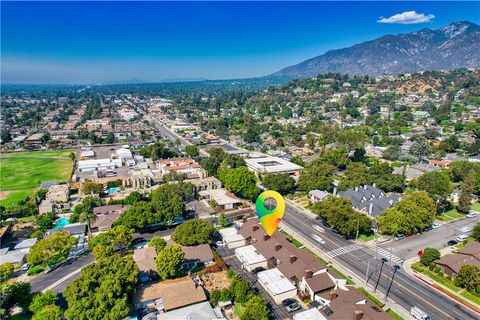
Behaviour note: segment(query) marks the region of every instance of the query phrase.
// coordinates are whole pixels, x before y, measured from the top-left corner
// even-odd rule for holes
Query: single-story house
[[[208,244],[203,244],[195,246],[182,246],[182,250],[185,254],[184,259],[184,263],[182,264],[182,268],[188,270],[195,268],[199,263],[203,263],[204,265],[208,265],[214,263],[214,258],[212,250]]]
[[[234,249],[240,247],[245,246],[246,242],[244,237],[240,234],[239,234],[237,229],[234,227],[228,227],[230,228],[225,228],[218,231],[222,238],[225,245],[230,249]]]
[[[480,268],[480,242],[472,240],[467,243],[464,247],[440,258],[440,259],[434,262],[440,267],[445,274],[453,277],[457,275],[463,265],[472,265],[476,266]]]
[[[316,203],[316,202],[325,200],[329,195],[329,193],[328,192],[315,189],[313,190],[311,190],[308,194],[312,203]]]
[[[141,314],[145,314],[152,311],[167,312],[208,300],[207,299],[203,287],[197,284],[189,277],[184,277],[171,280],[167,280],[143,286],[137,289],[133,298],[133,303],[137,311]]]
[[[1,255],[0,258],[1,264],[7,263],[8,262],[13,264],[16,266],[20,266],[25,263],[25,260],[27,253],[22,251],[13,250],[12,251],[8,251],[5,255]]]
[[[329,272],[325,271],[326,272],[322,272],[315,274],[315,275],[311,273],[302,278],[300,285],[300,289],[304,295],[309,297],[312,301],[315,300],[315,295],[326,291],[335,288],[337,285],[337,280]]]
[[[140,273],[139,277],[141,282],[146,282],[156,277],[157,273],[156,264],[155,259],[157,255],[155,247],[143,247],[145,248],[135,249],[134,252],[133,258],[139,269]]]
[[[208,301],[204,301],[178,309],[158,314],[156,318],[158,320],[204,320],[218,320],[225,319],[223,316],[219,317]]]
[[[267,259],[261,254],[257,250],[252,244],[247,246],[241,247],[235,249],[235,256],[238,258],[242,265],[242,267],[249,271],[251,271],[256,268],[259,267],[267,268]]]
[[[293,320],[328,320],[317,308],[313,307],[304,311],[299,312],[293,315]]]
[[[31,239],[26,239],[22,240],[15,245],[14,250],[17,251],[25,252],[27,254],[29,253],[31,248],[38,240],[37,238],[29,238]]]
[[[233,209],[237,207],[242,203],[241,200],[236,197],[231,193],[225,189],[213,189],[201,191],[198,194],[207,200],[214,200],[216,204],[224,210]]]
[[[276,304],[281,304],[283,300],[290,298],[294,298],[297,293],[297,289],[295,285],[280,272],[276,267],[272,269],[266,270],[258,273],[258,281],[260,284],[269,294],[274,300]]]

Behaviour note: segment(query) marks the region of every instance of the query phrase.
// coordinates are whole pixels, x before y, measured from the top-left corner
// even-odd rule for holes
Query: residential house
[[[267,268],[267,259],[252,245],[246,245],[248,246],[239,247],[235,249],[235,255],[241,263],[242,267],[248,271],[251,271],[256,268],[260,267]]]
[[[472,240],[467,243],[463,248],[457,250],[450,254],[444,256],[435,262],[439,266],[441,267],[444,274],[448,275],[453,277],[457,275],[463,265],[472,265],[476,266],[480,268],[480,242]]]
[[[164,175],[172,172],[181,173],[187,174],[187,176],[198,176],[199,171],[203,170],[200,165],[194,160],[190,158],[179,158],[165,159],[160,162],[160,168],[162,175]]]
[[[239,206],[243,202],[230,192],[223,188],[221,189],[215,189],[200,191],[199,194],[201,196],[206,200],[214,200],[217,206],[218,206],[225,210],[233,209]]]
[[[26,239],[22,240],[15,245],[14,250],[16,251],[23,252],[27,254],[30,252],[31,247],[37,243],[38,239],[36,238],[29,238],[31,239]]]
[[[391,320],[391,317],[382,309],[371,302],[366,297],[353,287],[351,287],[347,290],[335,290],[323,293],[317,300],[320,303],[319,310],[328,320],[343,320],[347,319],[360,320]]]
[[[240,234],[239,234],[237,229],[234,227],[228,227],[230,228],[225,228],[218,231],[222,238],[224,244],[230,249],[234,249],[240,247],[245,246],[246,242],[244,237]]]
[[[190,270],[194,268],[199,264],[208,265],[214,262],[213,252],[208,244],[200,244],[202,245],[190,246],[182,246],[182,250],[184,253],[184,261],[182,264],[182,269],[186,270]],[[168,245],[177,245],[171,238],[167,242]]]
[[[132,206],[128,205],[122,205],[110,205],[102,206],[94,208],[94,212],[97,216],[97,218],[91,225],[92,232],[99,232],[109,230],[112,226],[115,221],[126,211]]]
[[[156,320],[219,320],[225,320],[219,309],[218,313],[217,310],[212,308],[212,307],[208,301],[204,301],[177,309],[166,312],[160,313],[157,315]]]
[[[55,202],[64,202],[62,203],[68,202],[70,193],[69,186],[66,184],[62,184],[60,185],[54,185],[49,187],[46,196],[46,200],[49,200]]]
[[[142,315],[153,311],[164,312],[168,312],[188,306],[203,302],[207,300],[203,287],[197,284],[189,277],[180,278],[171,280],[167,280],[143,286],[137,289],[133,298],[133,303],[137,311]]]
[[[50,200],[45,199],[44,201],[43,199],[39,206],[38,210],[40,215],[47,213],[51,213],[49,212],[55,213],[56,209],[56,206],[54,202]]]
[[[315,296],[324,292],[332,289],[337,287],[337,283],[345,284],[346,280],[339,280],[334,277],[328,272],[325,269],[324,271],[313,275],[313,272],[309,272],[303,277],[299,287],[301,291],[304,296],[308,296],[312,301],[315,300]]]
[[[283,300],[290,298],[294,298],[297,293],[297,289],[295,285],[288,279],[276,268],[272,268],[258,273],[258,281],[263,288],[267,291],[277,304],[281,304]]]
[[[399,195],[394,194],[386,195],[382,190],[377,188],[373,186],[366,185],[362,187],[357,187],[354,189],[349,189],[345,191],[340,191],[339,196],[352,200],[352,205],[354,209],[369,216],[370,217],[374,217],[379,215],[385,210],[389,208],[401,199]]]
[[[313,190],[309,191],[308,196],[309,196],[312,203],[316,203],[316,202],[325,200],[329,195],[329,193],[327,192],[315,189],[316,190]]]

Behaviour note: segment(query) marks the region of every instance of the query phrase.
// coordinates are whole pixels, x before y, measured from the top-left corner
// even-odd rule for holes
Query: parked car
[[[313,224],[312,227],[316,230],[320,232],[324,232],[326,230],[320,226],[316,224]]]
[[[259,266],[259,267],[254,268],[252,271],[253,274],[256,274],[265,270],[263,267]]]
[[[322,237],[319,236],[315,234],[313,234],[312,237],[313,239],[322,244],[325,244],[325,242]]]
[[[459,241],[453,240],[451,240],[447,242],[448,247],[449,246],[453,246],[459,243],[457,242]]]
[[[466,227],[462,227],[460,230],[461,232],[466,233],[471,231],[472,229],[472,227],[468,226],[464,226]]]
[[[28,270],[30,266],[30,265],[29,263],[25,263],[25,265],[24,263],[20,269],[20,271],[28,271]]]
[[[442,225],[440,223],[434,223],[431,225],[432,229],[434,229],[438,228]]]
[[[334,228],[330,228],[332,229],[330,230],[336,234],[339,234],[340,233],[338,229],[336,227],[332,227]]]
[[[292,299],[287,299],[282,301],[282,305],[284,306],[287,312],[293,312],[298,310],[302,308],[301,307],[296,300]]]
[[[462,234],[463,235],[459,235],[456,239],[458,242],[462,242],[466,240],[468,237],[468,235]]]
[[[397,241],[405,238],[405,235],[403,234],[398,234],[394,236],[393,239]]]
[[[466,216],[468,218],[473,218],[477,216],[477,212],[473,211],[469,212]]]

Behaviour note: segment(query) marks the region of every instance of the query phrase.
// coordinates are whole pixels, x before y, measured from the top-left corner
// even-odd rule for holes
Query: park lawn
[[[465,215],[458,212],[455,208],[448,211],[443,214],[444,220],[445,221],[451,221],[465,217]]]
[[[14,204],[19,201],[34,193],[41,183],[45,181],[55,180],[60,181],[69,181],[73,163],[68,157],[69,151],[63,150],[59,151],[32,152],[24,153],[1,154],[0,158],[0,204],[7,206]]]
[[[471,208],[472,210],[480,212],[480,202],[476,202],[472,204]]]

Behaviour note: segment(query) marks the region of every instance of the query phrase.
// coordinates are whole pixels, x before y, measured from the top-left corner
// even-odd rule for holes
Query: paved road
[[[292,313],[289,313],[284,309],[282,305],[277,305],[273,299],[257,281],[257,275],[247,271],[242,267],[241,263],[235,255],[233,249],[229,249],[224,246],[216,247],[216,250],[222,257],[228,266],[234,270],[243,279],[249,282],[252,288],[255,288],[256,292],[262,296],[268,302],[269,306],[273,313],[276,319],[290,319],[296,313],[303,311],[302,309]]]
[[[415,257],[419,251],[427,247],[433,247],[439,249],[447,247],[447,241],[454,239],[461,234],[466,234],[459,229],[466,227],[473,227],[479,220],[478,216],[477,218],[466,218],[448,223],[443,223],[439,228],[420,234],[397,241],[392,241],[379,246],[385,249],[389,249],[392,245],[392,252],[396,255],[406,260]]]
[[[79,257],[70,264],[65,265],[58,268],[49,273],[45,273],[36,278],[31,281],[31,286],[32,292],[38,292],[44,290],[52,290],[58,293],[63,292],[67,286],[80,276],[80,272],[81,268],[93,261],[94,257],[91,253],[89,253]]]
[[[282,222],[284,224],[301,236],[306,239],[313,245],[323,252],[334,252],[340,248],[346,248],[343,253],[336,255],[332,260],[340,264],[362,279],[364,279],[368,263],[371,259],[371,264],[370,268],[371,272],[368,283],[372,288],[378,285],[379,292],[383,293],[387,292],[391,282],[392,273],[394,264],[387,263],[380,272],[380,255],[375,260],[375,251],[370,248],[361,246],[357,247],[353,247],[351,242],[336,234],[327,229],[323,232],[319,232],[312,228],[312,224],[320,224],[318,221],[311,218],[304,212],[294,207],[287,203],[285,213]],[[417,305],[424,310],[434,319],[457,319],[461,320],[472,319],[478,319],[479,315],[476,314],[417,280],[407,274],[404,270],[400,269],[395,275],[388,297],[392,299],[401,306],[408,310],[413,306]],[[312,237],[314,233],[324,238],[325,244],[321,244],[315,241]]]

